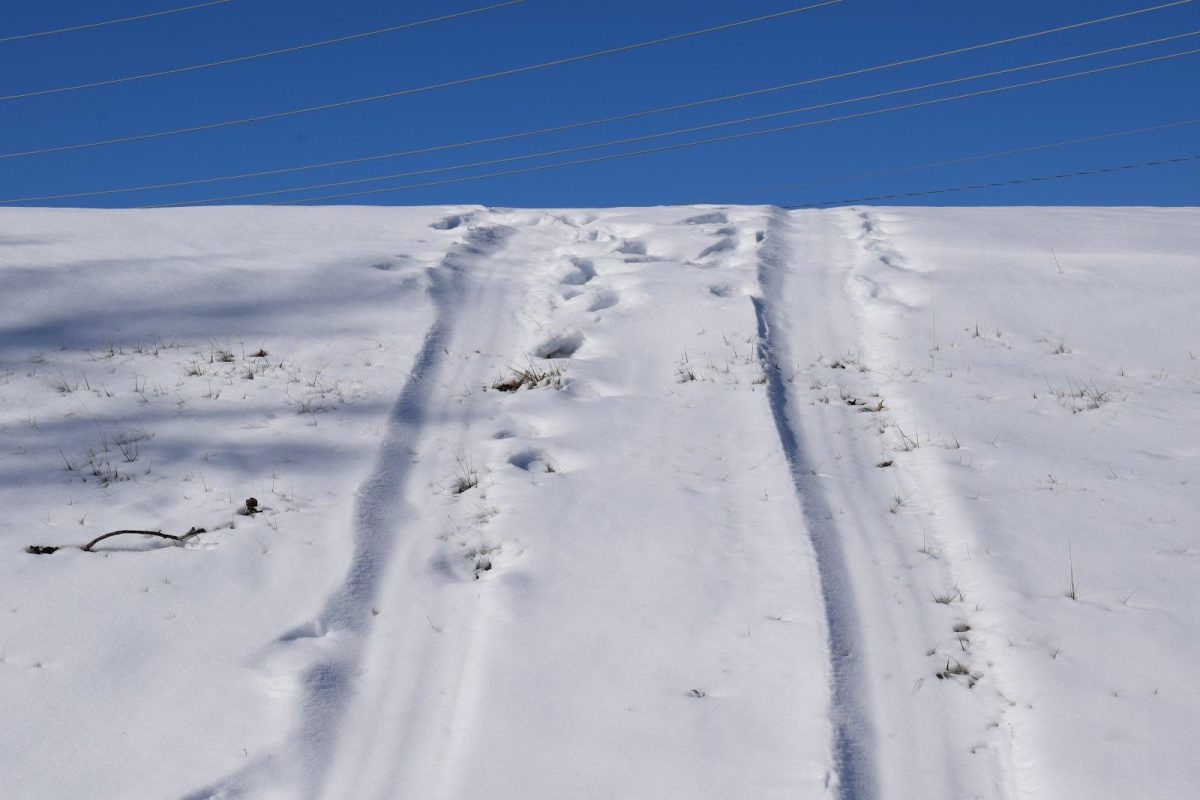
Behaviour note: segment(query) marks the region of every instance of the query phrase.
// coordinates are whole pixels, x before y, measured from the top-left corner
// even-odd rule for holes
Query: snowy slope
[[[1193,320],[1200,305],[1200,212],[1189,209],[850,209],[791,213],[756,207],[540,211],[464,208],[203,209],[144,212],[0,210],[0,728],[0,796],[18,798],[701,798],[1187,798],[1200,779],[1189,753],[1200,731],[1200,695],[1189,678],[1199,657],[1200,347]],[[182,543],[124,534],[83,553],[76,546],[117,528],[201,533]],[[49,556],[26,554],[26,545],[64,546]],[[262,513],[237,513],[252,496]]]

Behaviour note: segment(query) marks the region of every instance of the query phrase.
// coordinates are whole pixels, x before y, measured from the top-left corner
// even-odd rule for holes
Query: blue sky
[[[1002,2],[848,0],[776,20],[580,63],[342,109],[147,141],[0,160],[0,199],[102,190],[297,166],[484,138],[693,101],[867,67],[1154,5],[1153,0],[1008,0]],[[864,178],[847,176],[1200,118],[1200,54],[1041,86],[648,156],[330,201],[378,204],[478,203],[505,206],[596,206],[726,202],[806,204],[984,183],[1200,153],[1200,124],[1012,156]],[[585,3],[528,0],[509,8],[326,48],[164,78],[0,102],[0,154],[128,136],[304,107],[476,75],[606,49],[802,6],[801,0],[668,0]],[[186,202],[492,160],[672,130],[845,99],[1200,30],[1200,1],[1101,25],[924,63],[678,112],[502,143],[255,179],[30,204],[111,207]],[[340,1],[233,0],[223,5],[121,25],[0,43],[0,94],[9,95],[240,56],[487,5],[489,0]],[[888,202],[964,205],[1037,204],[1194,205],[1200,202],[1200,160],[1172,166]],[[288,200],[531,166],[853,113],[1198,48],[1199,36],[1041,69],[719,130],[508,165],[273,195],[245,202]],[[37,4],[6,4],[0,37],[187,5],[190,0],[51,0]]]

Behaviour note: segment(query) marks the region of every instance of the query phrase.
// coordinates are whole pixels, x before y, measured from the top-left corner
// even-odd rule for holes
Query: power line
[[[739,125],[893,96],[1013,73],[1160,43],[1173,40],[1200,35],[1198,30],[1172,36],[983,73],[812,105],[679,129],[522,155],[378,176],[279,189],[220,196],[194,201],[188,204],[196,204],[251,199],[294,192],[334,188],[400,178],[404,178],[545,158],[598,149],[636,143]],[[1075,77],[1091,74],[1097,70],[1074,74]],[[1131,66],[1145,62],[1139,61],[1122,66]],[[1052,79],[1059,80],[1072,76],[1068,75]]]
[[[0,37],[0,44],[14,41],[31,39],[108,26],[186,12],[228,3],[234,0],[209,0],[205,2],[197,3],[192,5],[120,18],[36,32]]]
[[[1084,137],[1080,137],[980,154],[971,155],[936,161],[924,162],[905,166],[809,180],[784,184],[775,184],[756,187],[753,192],[773,191],[834,183],[838,183],[910,172],[1048,150],[1068,146],[1095,142],[1200,124],[1200,118],[1184,120]]]
[[[496,4],[432,18],[305,44],[204,63],[116,78],[30,91],[0,96],[2,102],[120,84],[158,77],[164,77],[303,51],[367,38],[383,34],[464,17],[523,3],[526,0],[508,0]],[[909,65],[942,57],[1025,40],[1054,33],[1058,33],[1187,4],[1195,0],[1175,0],[1167,3],[1033,33],[1015,36],[995,41],[854,71],[834,76],[840,78],[870,73],[884,68]],[[731,99],[806,85],[807,80],[731,96]]]
[[[360,40],[384,34],[457,19],[521,4],[526,0],[507,0],[502,2],[463,11],[377,29],[289,47],[266,51],[204,63],[128,76],[0,96],[0,102],[63,93],[80,90],[121,84],[141,80],[175,75],[294,53],[327,46]]]
[[[1069,79],[1108,72],[1200,53],[1200,48],[1187,51],[1073,73],[955,95],[866,111],[853,114],[704,139],[645,149],[605,155],[570,161],[433,181],[286,201],[277,205],[288,205],[354,197],[460,183],[602,162],[624,158],[687,149],[702,145],[741,140],[765,135],[855,119],[865,118],[893,112],[940,104],[968,98],[982,96]],[[188,203],[173,203],[141,207],[152,208],[192,205]]]
[[[684,33],[530,65],[381,94],[302,108],[188,127],[96,141],[16,152],[0,153],[0,159],[4,159],[71,151],[123,143],[147,140],[247,124],[358,105],[366,103],[532,72],[557,66],[585,61],[763,22],[839,4],[847,0],[823,0],[818,3]]]
[[[67,193],[0,200],[0,205],[53,200],[71,199],[181,187],[285,174],[458,149],[544,135],[694,108],[862,75],[1059,33],[1161,10],[1193,2],[1193,0],[1176,0],[1167,3],[1056,27],[853,70],[715,97],[612,116],[485,138],[332,161],[318,162],[295,166],[213,177],[82,192]]]
[[[1200,160],[1200,154],[1196,154],[1155,160],[1089,169],[1085,170],[1001,181],[903,193],[878,195],[859,198],[798,205],[782,206],[786,209],[817,208],[908,198],[966,191],[971,191],[1042,182],[1159,166],[1171,165]]]

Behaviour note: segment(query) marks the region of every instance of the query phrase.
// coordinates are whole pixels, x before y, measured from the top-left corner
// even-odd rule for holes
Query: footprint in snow
[[[588,306],[588,311],[595,312],[610,308],[615,306],[619,303],[620,297],[616,292],[608,290],[602,290],[595,293],[590,300]]]
[[[717,211],[691,217],[684,220],[682,224],[693,225],[701,225],[714,224],[725,225],[730,222],[724,213]]]
[[[566,331],[551,337],[534,350],[536,357],[547,359],[570,358],[583,346],[586,337],[580,331]]]
[[[578,257],[573,257],[570,262],[570,266],[560,278],[559,282],[565,285],[574,286],[583,286],[596,277],[596,272],[593,261]]]
[[[730,251],[735,250],[737,246],[735,238],[729,237],[725,237],[701,251],[697,257],[698,260],[717,254]]]
[[[557,473],[557,468],[545,452],[535,448],[526,448],[511,455],[508,459],[509,464],[523,471],[531,473]]]
[[[458,228],[469,219],[469,215],[449,215],[431,224],[430,227],[436,230],[452,230]]]

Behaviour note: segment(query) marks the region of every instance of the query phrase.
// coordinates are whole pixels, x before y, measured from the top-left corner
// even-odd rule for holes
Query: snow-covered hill
[[[791,213],[755,207],[541,211],[465,208],[191,209],[147,212],[0,210],[0,796],[7,798],[913,798],[1185,798],[1198,786],[1200,631],[1200,211],[1115,209],[848,209]],[[133,533],[79,547],[120,528],[190,535],[182,542]]]

